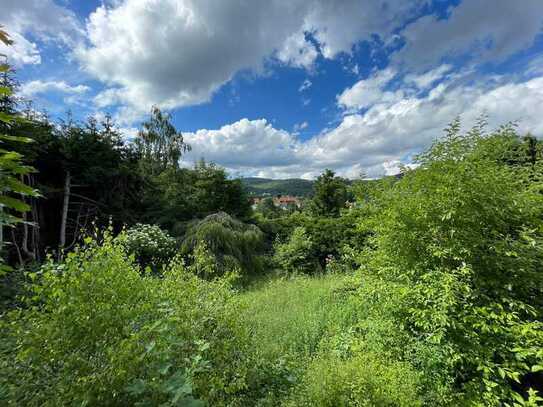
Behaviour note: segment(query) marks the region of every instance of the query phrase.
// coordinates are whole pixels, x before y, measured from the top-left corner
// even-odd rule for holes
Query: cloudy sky
[[[226,167],[233,175],[312,178],[327,167],[354,178],[362,172],[373,177],[397,172],[400,163],[408,164],[413,156],[428,146],[454,117],[460,114],[466,127],[482,114],[488,115],[491,128],[508,121],[517,121],[521,132],[529,131],[543,138],[543,0],[155,0],[1,0],[0,24],[6,26],[16,44],[8,49],[0,47],[18,71],[20,95],[33,100],[37,108],[47,110],[52,117],[62,116],[69,108],[79,119],[91,115],[112,114],[128,137],[133,136],[153,104],[170,111],[177,129],[182,130],[194,150],[185,157],[187,164],[202,157]]]

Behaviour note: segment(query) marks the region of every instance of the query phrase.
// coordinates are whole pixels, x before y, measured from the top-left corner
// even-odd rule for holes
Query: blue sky
[[[265,1],[159,0],[3,0],[0,20],[16,42],[14,47],[0,49],[17,69],[20,96],[33,100],[35,109],[46,109],[51,117],[61,117],[69,109],[78,118],[111,113],[126,137],[133,137],[153,104],[170,111],[176,127],[183,132],[194,150],[184,158],[187,166],[201,157],[217,162],[235,175],[312,178],[328,167],[347,177],[391,175],[439,137],[447,123],[460,114],[466,128],[481,114],[487,114],[491,128],[508,121],[518,121],[519,131],[543,136],[543,6],[542,0],[515,2],[508,0],[371,0],[269,0]]]

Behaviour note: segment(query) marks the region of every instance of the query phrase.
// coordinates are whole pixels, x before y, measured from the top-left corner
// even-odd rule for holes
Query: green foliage
[[[286,242],[277,241],[275,248],[274,261],[280,266],[281,270],[287,273],[297,274],[298,273],[315,274],[322,270],[316,258],[314,243],[303,227],[296,227],[289,238]]]
[[[250,212],[250,204],[239,180],[229,179],[225,170],[212,163],[207,163],[202,160],[197,163],[193,169],[177,169],[171,168],[164,171],[157,176],[149,179],[149,186],[144,196],[149,208],[147,215],[150,222],[159,224],[171,230],[174,235],[179,236],[185,232],[187,222],[196,218],[200,219],[217,212],[222,211],[240,219],[245,219]]]
[[[4,132],[14,125],[21,122],[22,118],[15,114],[8,108],[2,108],[0,112],[0,278],[10,269],[6,264],[4,257],[4,226],[13,227],[25,220],[19,215],[30,210],[30,206],[24,201],[24,197],[39,197],[39,191],[24,183],[24,176],[34,172],[34,168],[24,163],[22,154],[14,150],[10,145],[18,145],[32,142],[32,138],[4,134]],[[0,86],[0,92],[3,100],[11,95],[13,91],[9,86]],[[13,44],[8,34],[0,29],[0,41],[6,45]],[[0,74],[6,75],[10,70],[9,65],[3,63],[0,67]]]
[[[137,151],[141,154],[142,160],[141,159],[142,170],[151,174],[156,175],[169,168],[179,168],[179,162],[182,156],[186,151],[190,151],[190,146],[184,142],[182,133],[177,131],[171,123],[171,117],[168,113],[163,113],[158,107],[154,106],[151,111],[151,118],[142,124],[143,129],[138,134],[135,144]]]
[[[247,291],[240,294],[244,307],[241,315],[244,323],[250,331],[253,345],[250,350],[249,362],[253,363],[258,367],[257,372],[249,383],[251,399],[244,405],[261,405],[270,406],[283,405],[287,400],[289,395],[301,382],[305,372],[312,359],[318,352],[320,342],[330,329],[336,326],[336,321],[343,320],[348,313],[342,302],[332,293],[345,284],[345,275],[312,277],[300,276],[294,278],[272,279],[258,282]]]
[[[264,236],[257,226],[245,224],[235,219],[223,212],[219,212],[194,223],[188,230],[181,246],[181,253],[185,255],[191,254],[204,242],[206,248],[215,258],[217,265],[215,272],[217,276],[239,269],[243,274],[253,274],[261,271]]]
[[[299,179],[289,179],[277,180],[264,178],[248,177],[240,180],[250,195],[263,196],[267,196],[288,195],[302,197],[308,197],[312,194],[314,181]]]
[[[508,125],[487,137],[478,126],[465,135],[459,132],[459,122],[454,122],[447,130],[447,136],[419,158],[420,168],[407,174],[379,197],[378,210],[371,223],[375,228],[374,251],[368,251],[362,260],[364,279],[369,286],[361,289],[362,305],[365,309],[379,309],[379,318],[401,328],[399,339],[388,348],[399,358],[406,358],[425,373],[425,396],[431,405],[448,404],[452,399],[461,404],[494,405],[513,405],[519,398],[518,390],[523,388],[523,380],[534,368],[542,364],[543,322],[542,315],[543,293],[543,276],[540,271],[543,252],[542,228],[543,200],[538,166],[508,165],[519,139]],[[389,303],[391,298],[395,299],[393,308]],[[368,290],[377,294],[368,297]],[[384,294],[391,290],[397,294]],[[371,327],[377,324],[366,321]]]
[[[239,367],[239,352],[243,350],[244,329],[236,322],[237,305],[227,285],[220,281],[206,282],[187,272],[181,262],[174,263],[161,279],[144,276],[129,260],[121,244],[106,236],[103,245],[87,241],[89,248],[70,253],[62,264],[47,263],[40,273],[31,275],[35,282],[32,288],[33,295],[26,309],[11,312],[1,320],[0,361],[0,405],[201,405],[199,400],[219,406],[225,398],[243,389],[244,373]]]
[[[334,175],[336,174],[332,171],[328,169],[317,178],[313,186],[314,190],[313,197],[310,203],[309,208],[310,212],[315,216],[338,217],[342,208],[344,208],[349,197],[346,180]]]
[[[286,257],[290,249],[302,256],[301,249],[305,250],[306,265],[311,264],[312,272],[325,268],[330,261],[342,262],[349,268],[355,268],[357,264],[356,256],[352,253],[362,248],[366,243],[369,233],[358,228],[357,223],[361,212],[350,208],[344,211],[341,217],[336,218],[312,216],[306,213],[294,213],[286,217],[273,219],[261,218],[256,218],[257,223],[266,234],[269,240],[274,239],[276,252],[280,249]],[[307,244],[297,238],[298,242],[291,244],[293,234],[296,228],[303,228],[308,239]],[[278,260],[284,255],[280,253]],[[285,257],[285,263],[290,261]]]
[[[178,249],[176,240],[156,225],[137,224],[119,235],[117,238],[122,243],[129,254],[134,255],[135,259],[142,268],[150,267],[155,273],[159,273],[172,259],[175,255]]]
[[[271,219],[277,218],[284,214],[284,210],[276,206],[275,205],[272,197],[267,197],[262,200],[255,208],[255,212],[261,214],[264,218]]]
[[[414,407],[422,405],[417,393],[417,374],[407,363],[397,362],[390,363],[373,353],[358,350],[357,356],[345,359],[331,353],[316,358],[310,362],[302,382],[286,405],[294,407],[303,406],[341,407],[354,406],[367,406]]]

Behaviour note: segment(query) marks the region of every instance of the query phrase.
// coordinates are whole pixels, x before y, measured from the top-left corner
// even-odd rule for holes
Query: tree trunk
[[[32,248],[34,255],[34,260],[40,261],[40,221],[38,208],[37,204],[37,200],[31,197],[31,206],[32,218],[35,224],[32,230],[32,238],[31,240],[32,244]]]
[[[68,213],[70,195],[71,183],[71,175],[69,171],[67,171],[66,174],[64,190],[64,195],[62,211],[59,246],[64,249],[66,240],[66,229]]]

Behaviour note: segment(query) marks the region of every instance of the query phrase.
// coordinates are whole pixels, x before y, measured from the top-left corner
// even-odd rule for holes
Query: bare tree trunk
[[[16,239],[15,228],[12,228],[11,233],[12,237],[12,241],[17,253],[18,257],[19,265],[22,267],[24,263],[20,248],[19,247],[19,246]]]
[[[63,248],[65,247],[66,239],[66,229],[68,213],[70,195],[71,183],[71,176],[70,171],[67,171],[66,174],[64,190],[64,195],[62,212],[60,234],[60,247]]]
[[[37,205],[37,201],[35,198],[31,198],[31,206],[32,218],[34,222],[34,226],[32,229],[31,241],[32,243],[32,250],[35,260],[40,260],[40,224],[39,213]]]
[[[3,222],[2,224],[0,220],[0,256],[2,255],[4,243],[3,230]],[[3,209],[0,205],[0,218],[1,218],[3,210]]]

